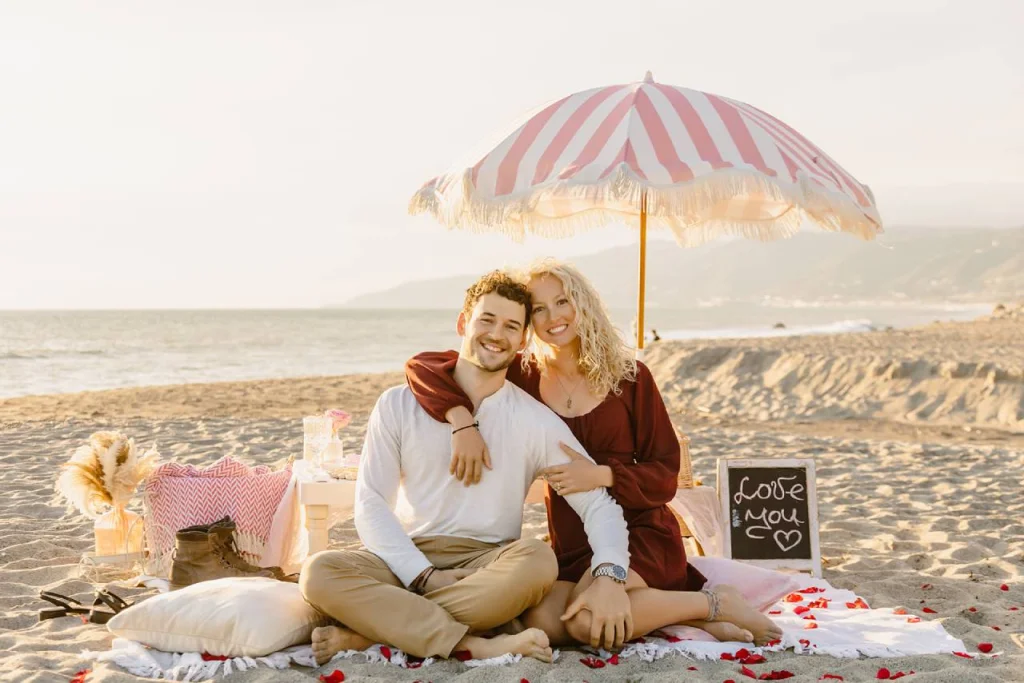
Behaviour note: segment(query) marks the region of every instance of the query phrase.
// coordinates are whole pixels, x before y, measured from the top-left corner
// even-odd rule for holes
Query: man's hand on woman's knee
[[[570,604],[561,618],[563,622],[568,622],[578,616],[585,610],[589,612],[590,626],[588,637],[577,639],[594,647],[603,647],[608,650],[619,649],[624,642],[632,639],[633,623],[630,601],[624,586],[606,577],[599,577]],[[566,627],[572,635],[573,629]]]

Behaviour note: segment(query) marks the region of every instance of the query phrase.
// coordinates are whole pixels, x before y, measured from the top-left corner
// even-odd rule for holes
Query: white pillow
[[[329,623],[329,619],[305,602],[297,584],[260,577],[233,577],[200,582],[179,590],[148,598],[114,616],[107,624],[109,631],[117,636],[136,641],[165,652],[201,652],[221,656],[264,656],[291,646],[311,642],[312,629]]]

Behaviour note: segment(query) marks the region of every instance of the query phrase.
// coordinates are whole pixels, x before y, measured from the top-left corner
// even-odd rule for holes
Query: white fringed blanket
[[[651,635],[628,644],[618,655],[619,660],[634,657],[648,662],[670,655],[680,655],[688,659],[711,660],[733,655],[743,649],[754,655],[791,649],[798,653],[846,658],[865,657],[887,657],[966,652],[964,643],[948,634],[940,623],[919,617],[900,609],[884,608],[870,609],[862,599],[851,591],[836,589],[823,580],[801,576],[799,589],[771,607],[771,616],[784,630],[783,639],[769,646],[758,648],[746,644],[717,642],[701,630],[679,626],[664,628],[658,636]],[[297,646],[265,657],[207,660],[199,653],[163,653],[124,639],[115,639],[110,652],[85,652],[84,657],[98,661],[111,661],[134,674],[154,678],[188,681],[201,680],[258,666],[283,669],[295,664],[316,667],[310,646]],[[377,645],[365,651],[349,651],[337,654],[332,662],[357,657],[371,663],[383,663],[410,668],[429,666],[433,661],[409,657],[398,649]],[[469,660],[464,663],[470,667],[511,664],[520,660],[521,656],[506,655],[492,660]],[[612,655],[603,651],[591,661],[602,666]],[[973,657],[985,657],[972,652]]]

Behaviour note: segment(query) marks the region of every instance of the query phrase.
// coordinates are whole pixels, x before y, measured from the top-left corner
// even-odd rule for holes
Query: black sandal
[[[80,616],[84,622],[99,624],[106,624],[112,617],[132,605],[116,595],[104,589],[95,590],[95,597],[92,607],[87,607],[73,598],[48,591],[40,592],[40,598],[60,608],[39,611],[39,621],[70,616]]]
[[[90,610],[88,620],[89,622],[99,624],[106,624],[111,618],[125,609],[132,606],[133,603],[128,603],[120,597],[104,589],[100,589],[95,592],[95,598],[94,607]],[[105,605],[111,609],[109,611],[100,607],[101,604]]]
[[[52,609],[40,610],[39,615],[39,621],[75,615],[85,616],[90,614],[92,608],[86,607],[81,603],[73,598],[49,591],[43,591],[39,593],[39,598],[58,607],[58,609]]]

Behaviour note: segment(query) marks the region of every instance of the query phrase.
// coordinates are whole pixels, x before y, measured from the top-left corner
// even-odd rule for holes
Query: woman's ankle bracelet
[[[714,621],[718,618],[720,609],[720,598],[713,590],[706,588],[704,588],[699,591],[707,597],[709,606],[708,609],[708,614],[705,620],[710,622]]]

